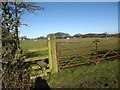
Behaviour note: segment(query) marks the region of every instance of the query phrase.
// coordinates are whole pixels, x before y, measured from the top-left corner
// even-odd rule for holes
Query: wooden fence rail
[[[48,58],[48,54],[47,56],[43,56],[30,58],[27,58],[23,61],[28,62],[29,62],[37,60],[47,59]]]
[[[28,49],[27,52],[34,52],[41,51],[48,50],[48,47],[44,47],[46,48],[40,48]]]

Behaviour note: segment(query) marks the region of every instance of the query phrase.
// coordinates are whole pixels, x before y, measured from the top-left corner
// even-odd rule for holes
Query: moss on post
[[[47,41],[48,39],[48,47],[49,61],[49,66],[51,71],[52,69],[52,73],[54,73],[58,72],[58,67],[56,53],[56,47],[55,38],[51,37],[53,36],[48,36]]]

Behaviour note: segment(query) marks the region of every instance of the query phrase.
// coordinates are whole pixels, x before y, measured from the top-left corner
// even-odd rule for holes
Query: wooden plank
[[[51,42],[52,44],[51,40],[51,37],[49,35],[47,38],[48,47],[48,51],[49,61],[49,67],[51,71],[52,69],[52,49]]]
[[[42,77],[47,75],[47,72],[50,72],[50,69],[46,69],[44,73],[41,73],[41,70],[40,73],[34,71],[33,73],[37,74],[36,75],[32,75],[31,73],[30,79],[35,79],[37,77]],[[45,73],[46,71],[46,75]]]
[[[37,66],[33,66],[32,69],[39,69],[41,67],[39,66],[35,65]],[[47,69],[44,71],[49,72],[50,72],[50,69]]]
[[[46,59],[48,58],[48,54],[47,56],[43,56],[30,58],[27,58],[23,61],[27,62],[39,60]]]
[[[46,48],[38,48],[30,49],[26,50],[26,53],[30,52],[34,52],[41,51],[48,50],[48,47],[44,47]]]
[[[40,69],[42,67],[48,67],[48,64],[46,63],[41,64],[43,65],[33,64],[30,66],[32,69]]]

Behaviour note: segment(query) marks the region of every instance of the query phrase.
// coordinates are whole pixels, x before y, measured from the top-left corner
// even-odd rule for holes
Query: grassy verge
[[[49,79],[48,83],[51,88],[117,88],[118,86],[118,61],[116,60],[114,61],[103,61],[97,65],[91,64],[93,65],[82,65],[76,68],[63,70],[64,71],[55,74],[51,74],[50,81]]]

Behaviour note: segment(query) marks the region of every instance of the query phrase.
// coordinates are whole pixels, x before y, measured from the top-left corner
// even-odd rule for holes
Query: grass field
[[[118,87],[118,77],[117,79],[118,73],[118,59],[114,59],[116,60],[108,61],[102,61],[100,64],[96,65],[93,63],[85,65],[81,65],[78,67],[71,69],[66,69],[61,72],[55,74],[51,74],[50,76],[50,80],[48,80],[48,83],[51,88],[97,88],[114,88]],[[63,40],[58,39],[55,41],[64,42],[85,42],[87,43],[77,44],[73,44],[66,45],[68,44],[64,44],[62,45],[67,46],[67,48],[71,48],[84,47],[82,46],[86,47],[90,45],[92,46],[92,45],[94,46],[95,44],[91,44],[95,39],[99,39],[98,38],[83,38],[81,39],[68,39],[70,40],[62,39]],[[21,41],[21,46],[25,51],[25,49],[38,48],[47,47],[47,41],[45,40],[40,40],[36,41],[32,40],[23,40],[25,41]],[[114,49],[118,50],[118,44],[114,44],[119,40],[115,39],[116,40],[110,40],[105,38],[99,38],[100,42],[104,44],[108,44],[106,46],[102,46],[98,48],[101,49],[105,49],[114,47]],[[36,52],[27,54],[28,57],[43,56],[48,54],[48,52],[46,51],[42,52]],[[87,49],[86,48],[82,48],[78,50],[74,50],[74,54],[75,52],[79,53],[83,51],[83,50],[86,51],[93,50],[96,48],[94,47]],[[60,55],[69,55],[73,53],[70,51],[64,51],[60,53],[62,54]],[[60,50],[66,48],[61,47],[57,48]]]
[[[74,53],[79,52],[88,51],[89,53],[90,50],[94,50],[95,48],[95,44],[92,44],[92,42],[96,39],[98,39],[102,42],[100,43],[99,42],[98,44],[98,48],[99,46],[99,45],[103,45],[101,43],[105,44],[107,44],[107,46],[101,46],[100,47],[99,49],[108,48],[109,48],[113,47],[118,48],[118,46],[119,45],[115,44],[118,40],[117,39],[113,40],[110,40],[110,41],[105,38],[84,38],[80,39],[68,39],[70,40],[64,39],[58,39],[55,41],[60,42],[84,42],[86,43],[76,44],[68,44],[70,45],[66,44],[62,44],[68,48],[72,48],[83,47],[91,46],[91,48],[85,49],[86,48],[82,48],[74,50],[73,49]],[[32,40],[22,40],[21,42],[21,46],[23,50],[27,49],[36,48],[40,48],[47,47],[47,40],[45,39],[36,41]],[[40,54],[40,56],[48,54],[48,52],[46,51],[42,52],[44,51],[40,52],[37,52],[33,53],[32,57],[33,56],[34,57],[35,56],[39,56]],[[61,52],[61,55],[65,55],[74,54],[70,51],[65,51]],[[63,47],[59,47],[58,49],[65,49]]]
[[[93,65],[82,65],[76,68],[63,70],[64,71],[54,74],[51,75],[50,80],[48,80],[48,83],[51,88],[118,88],[118,61],[116,60],[114,61],[104,61],[97,65],[91,64]]]
[[[47,47],[47,40],[45,39],[43,39],[41,40],[36,41],[32,40],[23,40],[19,41],[21,42],[21,45],[22,49],[26,49],[37,48]],[[91,45],[92,41],[94,41],[95,39],[99,39],[102,43],[102,40],[104,43],[103,39],[104,41],[105,39],[105,44],[106,42],[107,44],[106,40],[109,41],[109,39],[105,38],[83,38],[81,39],[67,39],[69,40],[65,39],[57,39],[56,41],[60,42],[58,41],[63,42],[86,42],[88,46],[90,43]],[[119,41],[117,39],[115,40],[113,40],[109,42],[108,43],[112,43],[111,44],[116,41]],[[89,43],[87,43],[87,42],[88,42]]]

